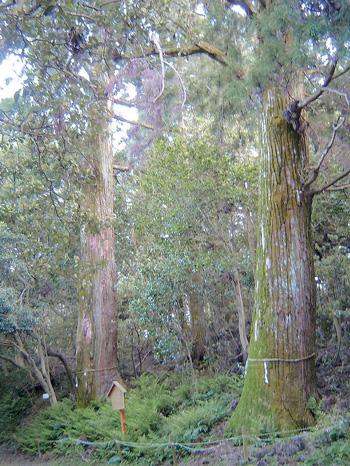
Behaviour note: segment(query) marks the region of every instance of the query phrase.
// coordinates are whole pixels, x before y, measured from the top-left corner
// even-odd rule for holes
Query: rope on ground
[[[56,440],[47,441],[47,443],[70,443],[95,448],[99,447],[104,448],[108,446],[117,445],[122,447],[140,449],[175,448],[183,449],[191,453],[202,451],[206,447],[213,447],[221,445],[228,442],[241,442],[244,440],[250,440],[257,443],[262,442],[271,442],[276,439],[276,436],[281,435],[286,436],[315,430],[312,428],[301,428],[285,431],[279,431],[246,435],[242,435],[219,439],[199,442],[174,442],[154,443],[134,442],[117,439],[112,439],[108,441],[91,441],[66,437]],[[323,429],[323,431],[329,429],[335,426],[330,426]]]

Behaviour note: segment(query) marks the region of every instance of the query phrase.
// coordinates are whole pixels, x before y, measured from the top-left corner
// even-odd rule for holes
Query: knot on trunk
[[[287,120],[288,124],[292,126],[293,130],[298,133],[299,133],[300,129],[300,123],[301,109],[299,106],[299,100],[294,100],[283,113],[283,117]]]

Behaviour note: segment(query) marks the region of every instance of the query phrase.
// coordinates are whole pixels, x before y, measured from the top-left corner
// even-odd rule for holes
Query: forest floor
[[[86,465],[86,462],[80,461],[76,459],[78,458],[73,458],[70,460],[66,458],[58,458],[54,459],[47,456],[32,456],[24,455],[6,448],[0,448],[0,466],[43,466],[77,466]]]
[[[317,432],[305,432],[288,439],[280,439],[257,445],[247,444],[238,447],[225,440],[219,445],[204,449],[198,453],[184,458],[173,457],[172,460],[160,463],[143,463],[154,466],[162,464],[166,466],[174,465],[181,466],[201,466],[205,465],[216,466],[232,466],[236,465],[255,466],[281,465],[334,466],[342,466],[350,464],[350,456],[349,431],[350,421],[338,423],[331,428],[325,428]],[[0,450],[0,466],[39,466],[43,465],[52,466],[79,466],[88,464],[93,465],[126,464],[122,462],[111,462],[106,460],[96,461],[90,461],[85,457],[81,461],[75,456],[70,457],[66,456],[54,459],[49,456],[39,456],[31,457],[5,450]]]
[[[9,411],[10,401],[0,404],[0,432],[3,436],[3,446],[0,438],[0,466],[70,466],[119,464],[123,466],[162,466],[243,465],[265,466],[271,465],[342,466],[350,464],[350,371],[348,366],[342,368],[341,373],[330,366],[319,370],[318,384],[321,400],[316,406],[318,422],[315,428],[308,431],[290,433],[290,437],[264,436],[245,438],[242,445],[235,439],[225,439],[226,426],[241,392],[242,379],[235,376],[199,376],[194,380],[185,381],[172,376],[163,377],[147,376],[138,379],[134,388],[128,392],[128,442],[119,434],[119,414],[112,411],[108,403],[95,403],[83,410],[77,410],[72,402],[66,399],[53,408],[31,405],[24,418],[18,408],[18,422],[4,435],[10,419],[14,415]]]

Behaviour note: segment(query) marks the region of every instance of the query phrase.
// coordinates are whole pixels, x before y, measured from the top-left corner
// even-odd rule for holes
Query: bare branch
[[[134,108],[137,107],[137,103],[133,101],[129,101],[124,99],[117,98],[113,98],[111,99],[107,99],[109,100],[114,104],[115,104],[128,107],[130,108]]]
[[[214,46],[204,41],[200,41],[194,45],[186,48],[173,48],[167,49],[162,51],[163,56],[172,57],[185,57],[197,54],[207,54],[211,58],[226,66],[228,65],[227,55],[221,50]],[[132,56],[123,55],[117,58],[124,59],[130,59],[143,58],[156,55],[158,53],[157,49],[153,48],[152,49],[143,51],[141,55],[130,55]]]
[[[101,9],[111,4],[118,3],[119,5],[119,0],[110,0],[108,1],[107,1],[101,4],[100,7]]]
[[[339,91],[339,90],[328,87],[324,87],[323,90],[328,92],[333,93],[342,97],[344,97],[344,98],[346,102],[348,107],[350,107],[350,103],[349,100],[348,95],[344,92]]]
[[[336,134],[339,129],[344,123],[345,119],[343,117],[339,117],[336,123],[336,124],[333,125],[333,129],[331,137],[327,145],[324,149],[320,155],[320,159],[318,164],[316,168],[314,169],[311,177],[308,181],[304,186],[304,189],[308,187],[316,180],[318,176],[323,163],[326,157],[330,151],[333,145],[335,140]]]
[[[19,364],[13,359],[4,355],[0,354],[0,359],[10,363],[16,367],[20,369],[23,369],[28,370],[27,368],[22,366]]]
[[[179,73],[174,66],[170,63],[164,60],[164,63],[168,66],[174,71],[178,78],[180,82],[182,88],[183,94],[182,109],[184,106],[187,98],[186,89],[184,83]]]
[[[326,190],[328,191],[326,192],[334,191],[338,191],[348,189],[350,188],[350,183],[347,184],[345,184],[336,186],[332,186]]]
[[[337,64],[337,60],[335,60],[332,65],[330,69],[329,73],[322,86],[313,94],[302,101],[298,103],[298,109],[301,110],[316,100],[323,94],[325,89],[329,84],[332,81]]]
[[[162,48],[160,42],[158,34],[154,32],[153,31],[150,35],[150,39],[154,44],[158,52],[161,64],[162,78],[162,83],[160,92],[154,100],[155,103],[159,98],[160,98],[164,91],[165,85],[165,70],[163,56]]]
[[[117,172],[126,172],[130,171],[130,167],[126,166],[117,165],[113,165],[113,170]]]
[[[119,121],[130,124],[131,125],[138,126],[146,129],[153,130],[154,128],[153,126],[146,123],[130,120],[118,115],[113,115],[113,118]]]
[[[334,76],[333,76],[332,80],[333,80],[337,79],[345,74],[350,71],[350,65],[348,65],[345,69]]]
[[[336,191],[342,189],[346,189],[348,186],[348,184],[340,186],[334,186],[336,183],[343,179],[350,174],[350,168],[329,183],[317,190],[315,190],[310,194],[315,195],[320,194],[326,191]]]

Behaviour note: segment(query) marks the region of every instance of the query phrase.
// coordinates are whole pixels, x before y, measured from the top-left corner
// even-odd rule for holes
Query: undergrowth
[[[99,464],[103,461],[117,464],[124,462],[131,464],[153,465],[172,458],[174,452],[174,448],[134,448],[116,445],[112,440],[122,440],[130,442],[161,444],[171,442],[192,442],[208,438],[214,425],[228,418],[232,401],[240,396],[243,381],[237,376],[218,375],[214,378],[202,377],[192,381],[184,382],[173,376],[162,381],[154,376],[146,375],[137,380],[135,388],[127,392],[127,435],[123,436],[120,429],[120,412],[114,412],[108,402],[94,402],[87,408],[78,410],[71,401],[65,400],[39,414],[30,424],[19,429],[13,437],[22,451],[34,455],[40,453],[66,454],[71,456],[74,452],[82,457],[89,449],[89,460]],[[83,442],[101,442],[89,448]],[[186,450],[179,450],[178,454],[185,454]]]
[[[6,441],[17,426],[24,415],[29,409],[31,405],[30,395],[23,390],[24,385],[23,383],[26,379],[24,371],[13,371],[7,374],[1,374],[0,383],[0,443]]]
[[[200,443],[218,439],[223,433],[224,425],[231,413],[232,401],[239,398],[242,387],[242,379],[235,376],[220,375],[213,378],[201,377],[193,381],[184,381],[173,375],[165,378],[147,375],[135,381],[135,387],[127,392],[127,434],[123,436],[120,430],[120,413],[113,411],[108,402],[94,402],[86,409],[77,409],[72,401],[64,400],[40,413],[27,424],[16,431],[13,438],[21,451],[34,455],[43,454],[58,455],[63,464],[78,464],[82,460],[90,464],[152,465],[171,464],[181,457],[185,462],[191,448],[183,444],[199,442],[198,448],[201,449]],[[225,443],[231,455],[222,463],[219,454],[213,448],[207,449],[214,452],[212,457],[206,452],[201,453],[209,464],[247,464],[275,465],[292,463],[310,466],[328,466],[350,464],[350,417],[342,413],[325,414],[321,413],[316,427],[310,432],[302,432],[289,436],[275,434],[249,440],[245,461],[242,447],[235,448],[233,440]],[[116,440],[130,443],[120,445]]]

